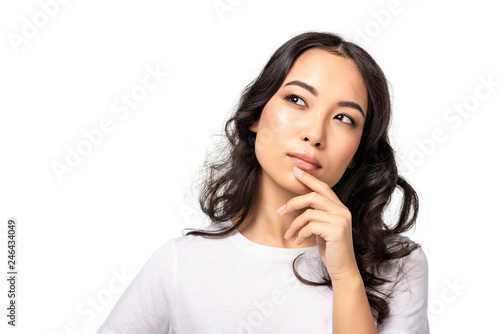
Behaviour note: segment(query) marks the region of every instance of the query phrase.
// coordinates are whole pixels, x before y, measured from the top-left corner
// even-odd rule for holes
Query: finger
[[[306,239],[312,235],[318,235],[322,237],[326,242],[331,242],[331,237],[333,228],[331,224],[324,222],[312,221],[306,226],[300,230],[294,243],[295,245],[299,245],[303,243]]]
[[[295,218],[286,234],[286,239],[290,240],[300,233],[307,226],[312,222],[334,224],[337,222],[343,222],[346,218],[343,216],[338,214],[334,214],[323,211],[308,209],[302,214]]]
[[[281,215],[284,215],[294,211],[302,209],[308,207],[318,210],[322,210],[328,212],[336,212],[339,210],[347,210],[346,206],[342,206],[335,202],[316,192],[311,192],[304,195],[297,196],[292,198],[285,204],[284,208],[282,207],[276,211]]]
[[[344,205],[330,187],[324,182],[318,179],[312,175],[302,170],[297,167],[294,167],[294,173],[298,180],[311,189],[315,191],[329,199],[344,206]]]
[[[352,232],[351,227],[348,221],[343,217],[337,217],[337,222],[336,220],[334,225],[330,222],[318,221],[311,221],[298,232],[297,237],[294,243],[295,245],[299,245],[306,239],[312,235],[317,235],[322,237],[326,243],[338,243],[345,239],[346,236],[351,236]]]

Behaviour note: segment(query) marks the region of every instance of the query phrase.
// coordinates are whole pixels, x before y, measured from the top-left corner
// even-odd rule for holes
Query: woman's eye
[[[335,117],[341,120],[343,122],[352,126],[355,126],[355,121],[349,116],[345,114],[339,114]]]
[[[285,99],[295,104],[302,105],[302,106],[306,106],[305,101],[300,97],[294,94],[291,94],[287,96],[286,95]],[[303,104],[298,103],[299,100],[302,101]]]

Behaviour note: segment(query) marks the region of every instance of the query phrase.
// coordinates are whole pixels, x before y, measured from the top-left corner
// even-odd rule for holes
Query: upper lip
[[[317,166],[317,167],[321,168],[321,166],[318,160],[314,157],[306,153],[302,152],[295,152],[287,154],[290,156],[296,157],[312,164]]]

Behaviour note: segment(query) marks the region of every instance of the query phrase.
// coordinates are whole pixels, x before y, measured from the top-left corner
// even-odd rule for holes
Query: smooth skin
[[[238,230],[243,236],[252,241],[266,246],[289,248],[303,248],[317,245],[322,259],[332,280],[334,294],[333,303],[333,333],[377,333],[362,280],[354,257],[350,212],[331,189],[340,179],[347,168],[353,168],[356,163],[354,157],[361,139],[367,111],[367,93],[362,78],[353,61],[316,48],[306,51],[296,60],[280,88],[264,107],[260,119],[251,126],[250,130],[256,133],[255,154],[262,168],[258,198],[253,211]],[[320,169],[304,172],[286,155],[293,152],[305,152],[315,157],[321,165]],[[313,91],[304,87],[305,82]]]

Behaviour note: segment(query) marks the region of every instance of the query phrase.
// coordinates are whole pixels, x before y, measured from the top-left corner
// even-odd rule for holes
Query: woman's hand
[[[312,175],[295,167],[294,173],[298,180],[313,191],[309,193],[294,197],[287,202],[285,208],[278,214],[286,214],[299,209],[310,207],[293,221],[285,238],[289,240],[297,236],[294,244],[299,245],[312,234],[316,234],[316,242],[323,262],[327,269],[332,281],[361,277],[356,263],[352,238],[351,213],[326,183],[321,181]]]

